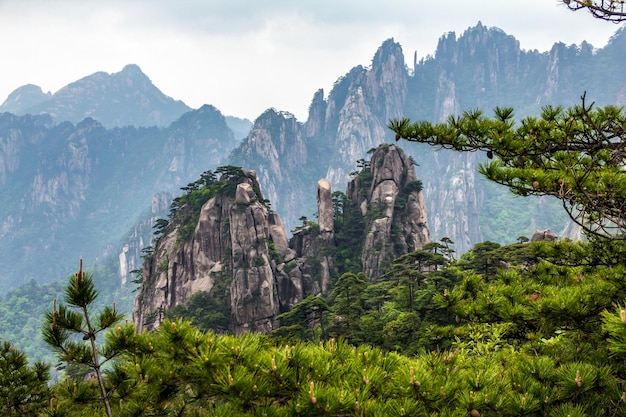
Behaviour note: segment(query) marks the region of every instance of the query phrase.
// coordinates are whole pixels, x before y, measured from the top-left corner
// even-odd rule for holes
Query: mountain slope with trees
[[[16,116],[9,113],[0,114],[0,135],[3,145],[0,155],[0,196],[3,202],[0,208],[0,262],[3,266],[0,276],[0,292],[33,280],[43,283],[61,279],[74,260],[82,256],[92,265],[100,257],[100,263],[106,263],[103,256],[112,252],[116,258],[124,244],[122,240],[137,222],[151,216],[150,205],[155,195],[164,192],[173,192],[191,180],[208,165],[217,165],[235,145],[235,139],[222,114],[214,107],[206,105],[183,116],[166,128],[142,128],[130,127],[106,129],[94,119],[86,119],[76,125],[66,122],[57,125],[47,116]],[[119,275],[112,279],[120,283]]]
[[[397,258],[378,282],[367,282],[360,273],[346,272],[333,283],[328,299],[309,297],[281,316],[284,325],[278,339],[251,333],[237,337],[199,331],[187,322],[166,320],[156,332],[137,333],[132,325],[120,326],[106,335],[102,352],[117,352],[119,358],[100,384],[72,375],[48,388],[46,365],[30,366],[20,353],[6,343],[0,355],[0,402],[11,412],[59,416],[112,413],[122,416],[176,415],[375,416],[381,415],[560,416],[626,416],[626,373],[625,244],[621,222],[622,183],[613,184],[613,197],[605,202],[604,182],[621,173],[623,139],[620,133],[604,146],[593,146],[622,131],[623,110],[611,106],[593,109],[584,105],[566,111],[547,108],[541,118],[527,118],[518,128],[511,125],[505,109],[496,110],[493,120],[468,110],[463,117],[442,124],[414,123],[407,119],[390,124],[398,136],[461,150],[484,150],[491,161],[482,166],[484,175],[520,193],[554,193],[544,180],[560,164],[583,163],[563,181],[563,192],[557,196],[567,204],[582,196],[581,213],[571,213],[589,236],[589,242],[557,241],[526,242],[505,246],[486,240],[454,260],[449,238]],[[65,290],[69,300],[78,300],[77,294],[92,294],[88,281],[73,279]],[[81,350],[101,336],[89,332],[71,346]],[[51,311],[48,331],[55,329],[57,306]],[[522,149],[535,156],[519,163],[517,156]],[[575,3],[596,13],[597,2]],[[580,133],[591,142],[570,140]],[[587,176],[601,180],[585,185]],[[547,133],[565,140],[549,141]],[[371,323],[382,322],[382,330]]]
[[[131,77],[133,89],[125,92],[131,109],[141,109],[131,101],[143,96],[157,108],[163,95],[135,65],[115,74],[97,73],[67,87],[55,100],[70,100],[76,115],[69,117],[50,109],[54,117],[3,114],[1,123],[0,180],[5,193],[0,211],[1,239],[12,244],[1,251],[5,268],[0,274],[0,289],[34,280],[41,282],[62,277],[74,258],[81,256],[90,264],[107,262],[105,256],[120,256],[136,223],[145,222],[153,196],[164,191],[173,193],[203,172],[224,163],[256,170],[264,194],[271,200],[289,231],[295,228],[301,215],[311,216],[315,210],[314,191],[318,178],[327,178],[334,189],[342,188],[355,164],[371,148],[394,139],[386,125],[390,118],[405,117],[435,121],[468,107],[492,108],[503,104],[516,105],[517,117],[539,113],[540,103],[572,103],[587,89],[589,99],[601,103],[621,103],[623,91],[606,86],[619,85],[624,35],[620,29],[606,47],[594,52],[590,45],[572,46],[557,43],[550,52],[521,51],[517,40],[501,31],[478,24],[458,37],[452,33],[442,37],[435,53],[407,68],[402,49],[394,40],[385,41],[373,58],[371,67],[356,67],[339,79],[325,98],[323,90],[314,95],[307,121],[302,123],[286,113],[269,110],[259,117],[249,132],[247,122],[227,118],[227,128],[205,108],[192,111],[167,128],[124,127],[105,129],[109,122],[82,120],[87,114],[109,120],[92,112],[94,92],[101,87],[112,94],[101,97],[106,102],[120,92],[120,82]],[[568,220],[549,197],[535,200],[512,199],[510,195],[475,176],[478,154],[460,155],[415,144],[408,151],[417,163],[430,218],[429,227],[434,238],[450,237],[461,254],[483,239],[506,243],[514,236],[529,235],[536,229],[551,229],[563,236],[578,236],[565,228]],[[3,109],[22,113],[31,103],[52,98],[33,86],[18,89],[5,103]],[[34,257],[64,259],[57,270],[37,269],[42,263],[29,261]],[[80,254],[73,248],[83,232],[96,237],[80,243]],[[236,137],[226,132],[229,123],[237,130]],[[135,254],[132,260],[125,256],[128,265],[141,262]],[[124,123],[142,125],[142,116]],[[57,250],[69,254],[66,258],[51,254]],[[127,275],[118,275],[119,283],[129,279]],[[81,120],[71,125],[61,119]],[[215,132],[205,127],[217,122]],[[87,97],[79,97],[77,91],[87,91]],[[569,82],[575,72],[577,84]],[[120,272],[129,269],[120,264]]]
[[[367,282],[379,280],[395,258],[421,248],[430,243],[425,206],[421,192],[421,183],[410,160],[400,148],[394,145],[383,144],[372,150],[371,161],[363,161],[362,168],[349,183],[346,192],[332,191],[327,181],[319,180],[317,189],[318,221],[314,222],[303,216],[302,223],[289,240],[279,216],[271,210],[268,200],[263,198],[255,172],[232,166],[220,167],[215,172],[207,171],[195,182],[185,188],[185,194],[173,200],[169,218],[157,221],[157,238],[146,257],[141,273],[141,281],[133,311],[133,321],[140,331],[153,329],[178,308],[184,314],[190,307],[179,308],[191,302],[198,308],[214,312],[221,329],[237,333],[252,331],[270,333],[278,325],[277,316],[309,296],[327,295],[338,276],[345,272],[360,273]],[[203,307],[199,304],[201,300],[208,304]]]

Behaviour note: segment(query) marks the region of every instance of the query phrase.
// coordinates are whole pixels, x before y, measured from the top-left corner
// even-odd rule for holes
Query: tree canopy
[[[106,307],[96,315],[91,310],[99,292],[95,288],[92,275],[83,270],[81,258],[79,270],[71,276],[66,287],[64,300],[67,305],[59,304],[54,300],[52,310],[45,313],[46,321],[42,330],[43,339],[58,355],[60,361],[77,369],[84,369],[88,371],[78,376],[86,377],[88,372],[92,372],[92,378],[98,385],[100,396],[94,395],[93,391],[94,384],[82,384],[78,402],[84,402],[102,401],[105,407],[106,415],[112,417],[110,401],[111,390],[106,388],[103,373],[103,366],[108,362],[116,358],[120,351],[104,346],[99,346],[95,343],[98,335],[113,327],[123,319],[123,315],[116,311],[115,304],[111,307]],[[75,398],[78,391],[78,382],[82,382],[79,378],[73,382]]]
[[[520,195],[548,195],[560,199],[569,216],[590,235],[619,239],[626,238],[626,175],[624,160],[626,153],[626,117],[620,107],[614,106],[598,107],[588,103],[583,95],[581,104],[569,108],[546,106],[539,117],[528,117],[516,123],[512,108],[495,108],[493,117],[486,117],[481,110],[466,111],[460,116],[452,116],[444,123],[435,124],[423,121],[414,122],[408,119],[393,120],[388,124],[398,139],[426,143],[444,148],[460,151],[485,151],[488,161],[481,164],[478,170],[489,179],[506,186],[514,193]]]
[[[51,394],[47,384],[49,377],[49,365],[39,362],[29,367],[26,355],[7,342],[0,342],[0,416],[17,416],[26,417],[37,416],[39,411],[48,405]]]

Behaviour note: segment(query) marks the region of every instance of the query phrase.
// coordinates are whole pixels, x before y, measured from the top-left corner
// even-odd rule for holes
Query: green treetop
[[[50,391],[48,386],[49,372],[49,365],[37,361],[33,366],[28,366],[28,361],[25,354],[14,347],[7,341],[0,344],[0,416],[14,416],[24,417],[37,416],[39,411],[47,405],[50,397]]]
[[[106,346],[99,347],[96,343],[96,339],[99,334],[119,323],[123,318],[123,314],[117,312],[115,306],[105,308],[95,316],[90,309],[99,294],[94,287],[92,275],[83,271],[81,259],[79,271],[72,275],[65,290],[65,301],[69,307],[62,305],[58,305],[55,298],[53,310],[46,313],[45,322],[42,332],[44,340],[58,355],[61,362],[86,367],[92,372],[100,392],[100,398],[95,397],[85,385],[79,380],[72,382],[73,390],[68,391],[70,399],[78,403],[83,403],[98,400],[103,402],[107,416],[112,417],[109,395],[109,391],[105,385],[102,368],[105,363],[116,357],[119,352]]]
[[[479,171],[489,179],[506,186],[514,193],[520,195],[547,195],[559,198],[570,217],[590,235],[623,239],[626,235],[626,172],[623,167],[626,154],[626,117],[620,107],[612,106],[597,108],[592,104],[587,104],[583,95],[581,104],[568,109],[546,106],[540,117],[529,117],[516,124],[512,108],[495,108],[493,118],[486,117],[481,110],[466,111],[460,117],[450,117],[445,123],[415,122],[405,119],[391,121],[389,127],[396,133],[396,137],[460,151],[485,151],[488,161],[480,165]]]

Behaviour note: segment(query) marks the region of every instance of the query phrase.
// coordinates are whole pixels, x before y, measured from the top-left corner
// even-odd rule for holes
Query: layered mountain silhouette
[[[49,115],[19,116],[8,113],[0,114],[0,194],[1,198],[0,215],[0,290],[34,280],[44,282],[64,278],[80,257],[91,263],[109,253],[118,255],[120,245],[136,223],[151,215],[152,196],[162,192],[177,194],[180,187],[195,179],[206,167],[221,164],[236,143],[223,115],[212,106],[206,105],[199,109],[188,112],[166,128],[144,128],[132,127],[106,129],[96,120],[88,118],[75,125],[69,122],[55,124]]]
[[[64,87],[54,94],[44,94],[40,87],[32,85],[23,86],[14,91],[0,107],[0,112],[10,112],[18,115],[29,114],[49,114],[55,122],[68,121],[76,124],[87,117],[94,118],[107,128],[127,126],[127,125],[139,127],[156,126],[166,127],[184,113],[192,110],[187,105],[163,94],[140,69],[137,65],[129,64],[117,73],[109,74],[101,71],[83,78]]]
[[[253,125],[243,119],[227,118],[210,105],[194,110],[160,92],[136,65],[128,65],[119,74],[95,73],[50,94],[33,85],[17,88],[0,107],[0,265],[0,293],[33,279],[41,283],[65,277],[75,266],[77,258],[84,257],[86,264],[106,263],[123,272],[119,259],[137,225],[156,215],[150,210],[154,197],[160,193],[180,194],[180,188],[199,177],[202,172],[227,163],[256,171],[261,190],[290,231],[302,216],[313,216],[316,210],[315,189],[318,180],[325,177],[335,190],[343,190],[359,159],[367,159],[368,151],[383,142],[395,142],[386,126],[390,118],[405,117],[438,121],[467,109],[482,108],[488,114],[494,106],[514,106],[518,117],[539,113],[542,105],[576,105],[584,91],[597,105],[626,103],[626,90],[620,69],[626,56],[626,37],[620,28],[606,47],[595,51],[590,44],[574,45],[556,44],[549,52],[522,51],[516,39],[498,29],[478,24],[459,36],[451,32],[441,37],[434,55],[407,64],[401,46],[391,38],[382,44],[368,67],[358,66],[339,78],[329,93],[314,92],[307,121],[299,121],[290,114],[269,109],[257,118]],[[520,235],[531,235],[535,228],[551,228],[563,236],[567,222],[557,203],[546,199],[515,199],[499,188],[486,183],[475,174],[480,154],[459,154],[410,143],[399,144],[414,159],[423,188],[432,240],[450,236],[458,253],[466,252],[473,244],[486,239],[508,244]],[[135,245],[149,245],[150,237],[135,240]]]

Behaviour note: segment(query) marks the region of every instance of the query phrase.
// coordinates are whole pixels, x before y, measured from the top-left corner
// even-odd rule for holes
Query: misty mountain
[[[52,95],[50,92],[44,93],[40,87],[32,84],[28,84],[18,88],[11,93],[9,95],[5,101],[0,107],[0,112],[9,112],[20,115],[28,113],[30,108],[32,108],[51,99]]]
[[[358,160],[379,143],[395,141],[386,125],[390,119],[406,116],[417,120],[442,121],[465,110],[481,108],[489,115],[495,106],[513,106],[518,118],[539,114],[542,106],[549,104],[570,106],[579,104],[582,93],[599,105],[626,103],[625,89],[619,71],[626,59],[626,34],[620,29],[603,49],[596,50],[586,42],[579,46],[557,43],[549,52],[523,51],[516,39],[497,28],[488,28],[479,23],[459,36],[452,32],[440,38],[435,54],[418,61],[415,53],[411,67],[406,63],[401,45],[391,39],[385,41],[376,53],[369,67],[357,66],[338,80],[326,97],[321,89],[314,95],[306,122],[295,121],[290,114],[267,111],[256,120],[249,136],[231,155],[230,163],[257,170],[262,189],[288,227],[293,227],[301,214],[314,214],[315,200],[307,193],[319,176],[328,179],[334,190],[342,190]],[[456,153],[419,144],[404,143],[403,148],[418,164],[418,175],[423,181],[431,234],[435,240],[445,236],[452,238],[461,254],[483,239],[511,244],[519,235],[530,236],[534,230],[551,228],[562,236],[570,232],[568,222],[558,202],[547,198],[516,198],[505,189],[486,182],[475,171],[483,156],[477,153]]]
[[[49,115],[32,115],[18,116],[8,113],[0,114],[0,214],[0,291],[29,281],[46,282],[64,278],[74,267],[80,256],[90,263],[107,252],[118,255],[122,237],[126,236],[135,224],[149,215],[154,194],[165,192],[177,194],[181,186],[193,180],[207,167],[219,165],[237,143],[222,114],[212,106],[206,105],[199,109],[188,112],[166,128],[131,126],[109,129],[89,117],[77,124],[69,122],[55,123]]]
[[[357,66],[339,78],[327,95],[322,89],[314,93],[306,122],[299,121],[290,113],[268,109],[253,122],[223,115],[211,105],[193,110],[161,93],[134,64],[115,74],[96,73],[75,82],[50,95],[35,86],[19,87],[2,105],[0,117],[0,237],[0,292],[31,280],[46,282],[61,278],[74,269],[78,256],[90,263],[109,257],[125,272],[139,264],[140,247],[149,243],[149,220],[167,205],[165,195],[179,196],[181,187],[199,177],[202,172],[227,163],[255,170],[263,193],[290,231],[302,216],[314,216],[316,183],[326,177],[334,190],[343,190],[358,161],[367,157],[367,152],[383,142],[395,142],[386,126],[390,119],[404,116],[435,121],[477,106],[489,113],[494,106],[514,106],[518,117],[538,113],[543,104],[577,105],[583,92],[598,104],[626,103],[626,91],[620,76],[626,48],[626,35],[619,29],[606,47],[596,50],[584,42],[581,46],[557,44],[548,52],[522,51],[517,40],[503,31],[478,24],[458,36],[452,32],[441,37],[435,54],[407,65],[402,47],[392,39],[385,41],[375,54],[370,66]],[[529,236],[536,229],[550,228],[563,236],[567,222],[559,205],[548,199],[515,198],[476,175],[476,167],[483,156],[477,153],[461,154],[403,142],[402,147],[413,158],[423,189],[432,240],[450,236],[458,253],[466,252],[473,244],[487,239],[507,244],[520,235]]]
[[[31,85],[23,86],[12,92],[0,108],[0,112],[8,112],[18,115],[31,114],[35,115],[49,114],[55,122],[69,121],[76,124],[88,116],[98,121],[106,128],[119,127],[132,125],[137,127],[158,126],[167,126],[191,109],[181,101],[174,100],[161,92],[140,69],[137,65],[128,64],[119,72],[111,74],[100,72],[87,76],[64,87],[54,94],[44,94],[39,87]]]

